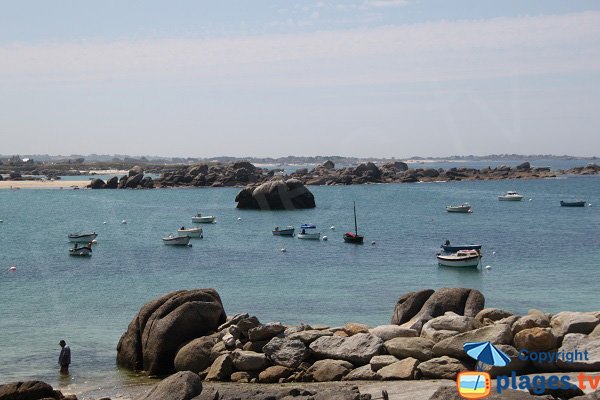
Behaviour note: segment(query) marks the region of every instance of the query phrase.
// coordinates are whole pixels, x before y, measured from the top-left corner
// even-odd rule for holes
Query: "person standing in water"
[[[60,353],[58,362],[60,366],[60,372],[63,374],[68,374],[69,372],[69,366],[71,362],[71,353],[70,348],[66,343],[64,340],[60,340],[59,344],[62,348]]]

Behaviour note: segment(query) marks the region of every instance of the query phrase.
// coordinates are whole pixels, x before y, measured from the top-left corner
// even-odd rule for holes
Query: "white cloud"
[[[369,0],[364,3],[365,8],[366,7],[384,8],[389,7],[401,7],[405,6],[409,4],[409,0]]]
[[[63,82],[96,82],[105,80],[144,81],[160,81],[166,84],[280,87],[383,84],[488,78],[537,74],[566,73],[600,70],[600,12],[585,12],[556,16],[539,16],[467,21],[445,21],[357,30],[322,32],[303,34],[224,38],[186,39],[175,38],[156,40],[88,41],[65,43],[15,44],[0,46],[0,85]]]

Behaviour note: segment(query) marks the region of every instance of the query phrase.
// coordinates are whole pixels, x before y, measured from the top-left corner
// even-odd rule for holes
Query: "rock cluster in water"
[[[533,309],[526,315],[517,315],[497,308],[484,308],[485,300],[480,291],[464,288],[443,288],[436,291],[426,290],[410,293],[400,297],[393,312],[391,324],[371,327],[357,322],[335,327],[316,325],[287,325],[276,322],[262,323],[253,315],[239,314],[226,318],[218,294],[212,289],[175,292],[146,304],[132,321],[118,346],[118,364],[156,375],[166,375],[177,372],[191,371],[204,381],[258,382],[263,383],[371,380],[455,379],[459,371],[474,370],[475,362],[462,350],[465,342],[492,342],[513,360],[507,367],[483,367],[491,376],[540,372],[600,371],[600,312],[562,312],[552,315]],[[544,364],[534,361],[518,359],[519,350],[568,352],[577,349],[588,349],[589,359],[570,363],[560,360]]]
[[[240,191],[234,200],[238,203],[237,208],[244,209],[277,210],[289,210],[311,208],[316,206],[313,194],[297,179],[293,179],[283,180],[280,179],[268,181],[256,187],[250,186]]]
[[[230,164],[221,164],[213,165],[201,164],[176,167],[172,170],[165,171],[158,179],[154,180],[150,177],[144,177],[142,168],[138,166],[133,167],[126,176],[120,178],[116,176],[105,182],[100,179],[93,179],[88,187],[95,189],[106,188],[142,188],[165,187],[237,187],[248,186],[254,188],[266,182],[294,179],[305,185],[345,185],[375,183],[406,183],[439,181],[525,179],[548,178],[566,174],[581,175],[592,175],[600,173],[600,166],[594,164],[565,170],[553,171],[548,167],[532,167],[528,161],[514,167],[506,166],[479,168],[454,167],[446,170],[442,168],[409,168],[407,164],[399,161],[386,163],[378,166],[371,162],[361,164],[357,166],[336,169],[334,163],[329,161],[312,169],[302,168],[288,175],[268,169],[258,168],[248,162],[243,161]]]

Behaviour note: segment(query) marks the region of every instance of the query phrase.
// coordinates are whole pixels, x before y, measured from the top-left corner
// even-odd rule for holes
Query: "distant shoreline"
[[[4,180],[0,182],[0,190],[4,189],[8,190],[29,189],[54,189],[58,190],[62,189],[66,190],[73,189],[81,189],[89,185],[89,181],[85,180],[74,181],[58,180],[53,181],[47,180],[44,181],[40,180]]]

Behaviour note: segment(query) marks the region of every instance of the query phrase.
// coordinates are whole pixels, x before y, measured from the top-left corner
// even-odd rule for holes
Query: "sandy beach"
[[[31,180],[19,181],[8,180],[4,181],[0,181],[0,189],[47,189],[64,189],[85,188],[89,184],[89,180],[83,180],[71,181],[61,180],[51,181]]]

